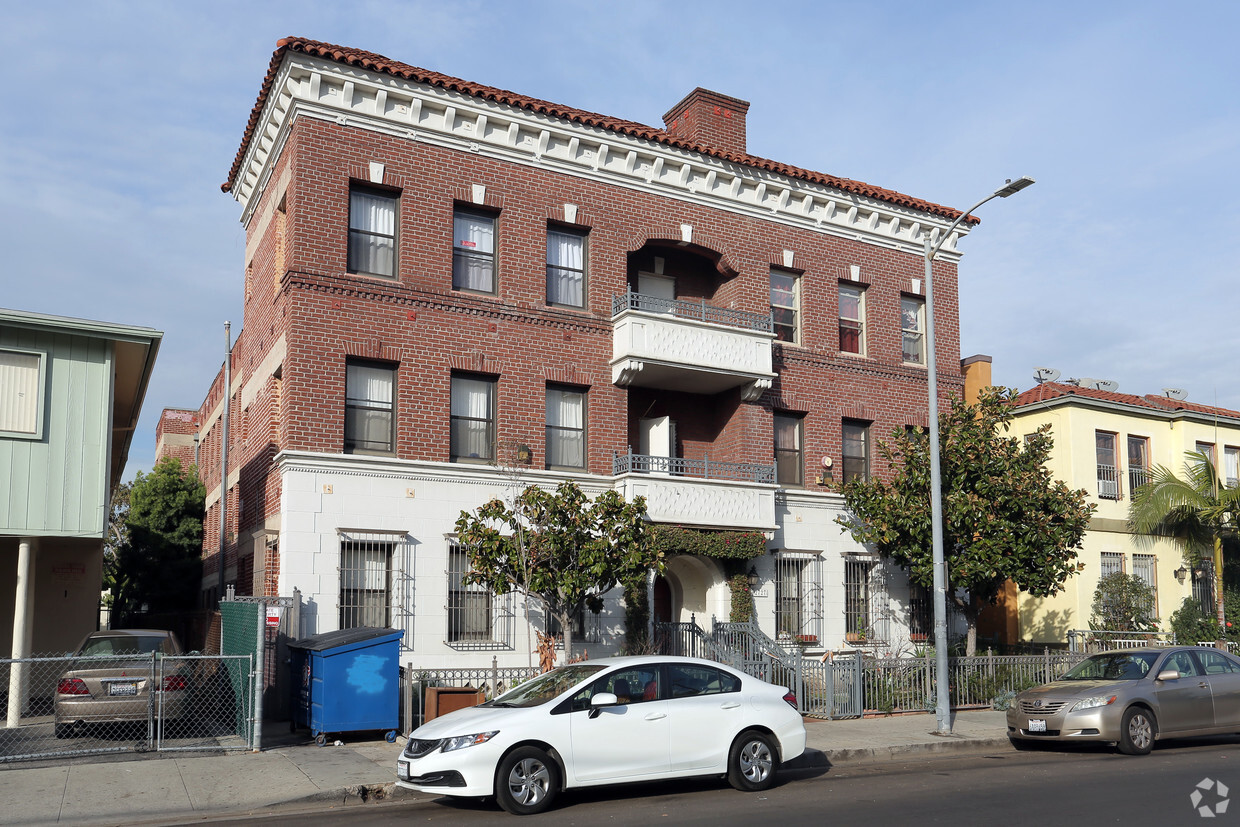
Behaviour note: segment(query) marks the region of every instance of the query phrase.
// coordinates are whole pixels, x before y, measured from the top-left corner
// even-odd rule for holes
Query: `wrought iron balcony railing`
[[[770,484],[775,483],[775,469],[773,465],[721,462],[708,459],[694,459],[636,454],[630,452],[623,454],[613,453],[613,475],[629,473],[649,473],[710,479]]]
[[[1097,464],[1098,498],[1103,499],[1119,500],[1121,498],[1119,482],[1120,477],[1118,469],[1111,465]]]
[[[629,291],[613,297],[613,317],[626,310],[632,310],[669,315],[676,318],[707,322],[768,333],[773,331],[773,323],[770,315],[709,305],[705,300],[693,301],[669,299]]]

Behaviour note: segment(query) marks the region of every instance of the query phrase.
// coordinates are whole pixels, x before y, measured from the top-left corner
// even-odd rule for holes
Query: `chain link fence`
[[[8,712],[4,728],[0,730],[0,763],[49,757],[157,750],[199,750],[248,749],[249,731],[253,717],[253,660],[251,656],[165,655],[150,653],[94,656],[56,655],[0,660],[0,687],[4,687],[4,706]]]

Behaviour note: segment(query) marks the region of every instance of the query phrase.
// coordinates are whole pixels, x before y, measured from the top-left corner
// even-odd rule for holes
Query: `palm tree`
[[[1189,559],[1195,561],[1207,557],[1212,558],[1217,617],[1220,630],[1225,630],[1222,579],[1222,533],[1231,527],[1233,516],[1240,512],[1240,488],[1227,488],[1221,483],[1211,457],[1201,452],[1186,452],[1183,480],[1165,466],[1155,466],[1150,473],[1150,481],[1133,492],[1129,510],[1128,526],[1138,537],[1159,536],[1174,538],[1182,543]]]

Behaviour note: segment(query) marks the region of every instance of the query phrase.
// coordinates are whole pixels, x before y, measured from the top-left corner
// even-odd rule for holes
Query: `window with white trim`
[[[11,349],[0,349],[0,435],[30,438],[40,438],[42,434],[44,356],[41,352]]]
[[[1225,446],[1224,453],[1224,482],[1227,487],[1236,487],[1240,482],[1240,448],[1232,446]]]
[[[770,302],[776,340],[794,343],[799,342],[799,278],[796,274],[777,270],[770,270]]]
[[[586,392],[569,387],[549,385],[546,390],[546,464],[548,468],[566,468],[581,469],[585,467],[586,429]]]
[[[495,456],[495,380],[455,374],[451,379],[451,411],[450,458],[454,461],[491,461]]]
[[[380,191],[355,185],[350,188],[348,255],[348,272],[391,277],[396,276],[396,222],[398,198],[389,192]]]
[[[843,481],[848,482],[855,479],[868,482],[870,473],[868,423],[852,420],[843,420],[842,430]]]
[[[1128,468],[1129,488],[1130,494],[1148,482],[1150,477],[1149,444],[1148,438],[1140,436],[1128,435],[1127,440]]]
[[[395,369],[389,365],[378,363],[349,360],[346,365],[346,398],[344,432],[344,453],[391,454],[394,450],[394,399]]]
[[[1157,582],[1157,559],[1155,555],[1143,554],[1133,554],[1133,575],[1139,579],[1150,589],[1152,597],[1152,604],[1148,608],[1152,617],[1157,617],[1158,613],[1157,608],[1158,603],[1157,598],[1158,593]]]
[[[839,285],[839,348],[841,352],[861,355],[865,354],[865,338],[864,323],[865,319],[864,302],[864,289],[849,285]]]
[[[923,299],[909,296],[901,296],[902,359],[908,364],[926,365],[925,334],[925,303]]]
[[[1117,447],[1117,434],[1101,431],[1095,433],[1098,498],[1116,500],[1121,498],[1120,480],[1118,464]]]
[[[871,598],[871,581],[875,565],[873,560],[846,558],[844,564],[844,605],[846,640],[853,643],[867,643],[876,641],[877,619],[872,611]]]
[[[1105,577],[1109,575],[1124,572],[1124,554],[1115,552],[1102,552],[1100,555],[1100,577]]]
[[[495,232],[496,220],[494,215],[458,209],[454,214],[453,253],[453,289],[495,294]]]
[[[775,443],[774,450],[776,463],[777,481],[780,485],[801,485],[803,481],[804,460],[802,442],[802,417],[783,414],[774,414]]]
[[[586,238],[583,233],[562,229],[547,229],[547,300],[549,304],[580,308],[584,307],[586,283]]]

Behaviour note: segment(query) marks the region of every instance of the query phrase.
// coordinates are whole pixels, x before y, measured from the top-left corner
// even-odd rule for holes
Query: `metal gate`
[[[253,716],[253,658],[249,656],[164,655],[149,653],[80,657],[70,654],[0,660],[0,677],[5,687],[15,687],[20,695],[0,733],[0,762],[107,753],[186,750],[249,749],[249,731],[245,723]]]

